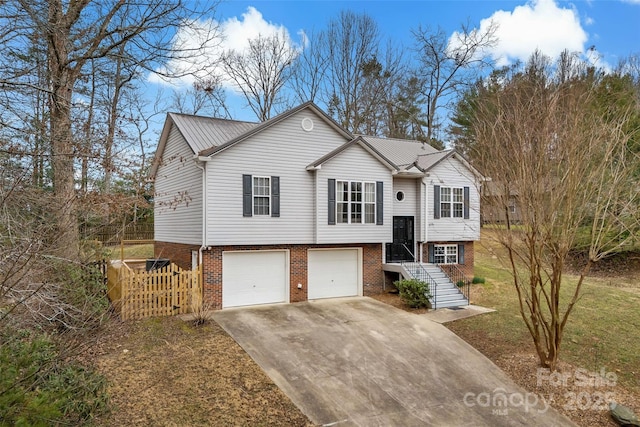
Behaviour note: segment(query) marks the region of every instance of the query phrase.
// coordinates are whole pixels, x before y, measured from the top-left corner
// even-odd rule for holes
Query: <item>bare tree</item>
[[[269,119],[282,101],[280,97],[282,88],[289,77],[289,71],[292,64],[297,55],[297,51],[291,44],[283,31],[270,36],[259,35],[256,39],[249,40],[249,45],[246,51],[227,51],[221,59],[225,70],[237,88],[243,95],[248,105],[261,122]]]
[[[48,138],[55,204],[52,208],[58,233],[59,254],[72,259],[77,257],[79,237],[75,183],[75,158],[72,119],[74,96],[90,60],[124,55],[127,59],[147,69],[153,69],[176,55],[171,39],[175,29],[192,21],[193,11],[187,7],[188,2],[156,0],[142,2],[110,0],[105,1],[89,0],[69,2],[61,0],[8,0],[0,4],[0,20],[3,30],[0,34],[0,41],[10,54],[0,59],[0,81],[5,88],[16,92],[26,88],[48,95],[47,116],[49,120]],[[33,40],[42,40],[46,46],[46,80],[35,81],[26,60],[21,61],[20,68],[14,64],[15,58]],[[182,49],[180,56],[197,54],[198,48]]]
[[[356,133],[366,119],[359,110],[362,99],[365,80],[366,65],[379,56],[379,49],[380,37],[377,23],[367,14],[357,14],[351,11],[342,11],[338,18],[330,21],[324,35],[325,50],[328,63],[323,100],[327,103],[329,111],[343,127]]]
[[[452,105],[460,91],[477,80],[480,71],[489,65],[488,53],[487,49],[496,43],[495,33],[497,28],[496,24],[492,24],[484,31],[469,28],[468,24],[463,26],[449,38],[441,27],[436,30],[421,26],[413,32],[419,63],[418,75],[422,82],[422,94],[424,98],[426,127],[425,140],[432,144],[436,138],[437,132],[441,125],[442,118],[439,114],[440,110]]]
[[[187,114],[204,114],[213,117],[221,117],[232,118],[226,104],[226,95],[222,86],[221,78],[216,76],[212,76],[205,79],[198,79],[192,83],[192,87],[186,90],[178,89],[174,90],[172,94],[172,100],[170,108],[177,112]]]
[[[304,103],[309,101],[316,102],[322,90],[322,84],[326,76],[326,69],[329,60],[324,48],[326,46],[325,33],[321,32],[312,32],[309,34],[305,34],[301,51],[292,65],[290,78],[288,84],[291,88],[297,103]]]
[[[471,122],[476,140],[472,148],[474,156],[482,165],[484,173],[495,181],[495,188],[483,202],[505,212],[506,228],[495,231],[506,252],[522,317],[532,337],[541,365],[552,369],[556,368],[564,331],[572,311],[579,301],[584,281],[594,263],[626,246],[638,231],[640,194],[635,173],[639,164],[638,156],[629,149],[629,141],[640,132],[638,128],[631,129],[626,125],[638,114],[639,102],[618,104],[618,108],[609,108],[617,102],[615,93],[598,91],[605,76],[566,54],[555,64],[536,52],[523,69],[504,75],[499,87],[479,87]],[[587,253],[576,282],[564,278],[564,269],[570,252],[577,248]],[[513,225],[509,206],[512,197],[516,197],[520,208],[518,225]],[[612,96],[605,102],[609,107],[599,109],[604,96]]]

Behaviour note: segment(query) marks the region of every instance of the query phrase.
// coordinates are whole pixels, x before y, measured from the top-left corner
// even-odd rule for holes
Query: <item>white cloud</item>
[[[564,50],[584,53],[588,35],[582,27],[578,13],[574,8],[565,8],[559,7],[555,0],[534,0],[524,5],[518,6],[512,11],[497,10],[492,16],[481,21],[480,30],[485,31],[494,21],[498,26],[496,34],[498,41],[497,45],[491,49],[490,53],[498,65],[507,65],[517,60],[526,61],[536,49],[549,56],[555,58]]]
[[[185,54],[180,58],[172,60],[162,68],[157,70],[160,72],[171,71],[189,75],[169,81],[154,72],[149,76],[149,80],[155,83],[170,84],[176,86],[186,86],[191,85],[195,78],[210,75],[218,75],[223,77],[223,82],[230,86],[222,69],[218,64],[220,56],[228,50],[234,50],[241,51],[247,48],[250,40],[259,36],[268,37],[277,34],[284,37],[290,49],[300,50],[300,46],[292,40],[286,27],[265,20],[262,14],[256,8],[249,6],[240,19],[233,17],[219,22],[214,20],[199,20],[182,26],[173,40],[174,46],[183,46]],[[213,32],[217,32],[218,36],[207,44],[202,44]],[[298,31],[302,44],[307,39],[303,32]],[[193,51],[198,51],[198,55],[192,55]]]
[[[222,45],[217,21],[208,19],[188,22],[182,25],[172,40],[172,46],[180,53],[163,66],[156,69],[157,73],[151,73],[148,78],[151,82],[178,86],[191,84],[196,76],[202,77],[214,70],[216,61],[221,51]],[[178,79],[168,79],[163,76],[168,75],[183,75]]]

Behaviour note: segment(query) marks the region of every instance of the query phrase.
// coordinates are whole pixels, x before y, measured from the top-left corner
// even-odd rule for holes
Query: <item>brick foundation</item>
[[[154,256],[157,258],[166,258],[180,267],[184,269],[192,269],[192,251],[198,251],[200,247],[199,245],[195,245],[175,243],[154,241]]]
[[[464,243],[464,264],[457,264],[456,266],[464,273],[467,278],[472,279],[474,276],[474,241],[468,241]],[[423,260],[429,260],[428,251],[428,245],[424,243],[423,248]],[[462,242],[428,242],[437,245],[455,244],[459,244]]]
[[[204,302],[214,309],[222,309],[222,252],[227,251],[260,250],[271,250],[284,249],[289,250],[290,271],[289,284],[290,282],[289,297],[291,303],[304,301],[308,300],[307,249],[328,248],[340,248],[357,247],[362,248],[363,268],[362,275],[364,296],[382,292],[384,281],[384,274],[382,268],[382,244],[350,244],[348,245],[283,245],[235,246],[213,246],[203,252]],[[191,250],[199,250],[198,246],[187,245],[163,242],[155,242],[155,254],[169,259],[182,267],[191,268]],[[302,284],[302,288],[298,289],[298,284]]]

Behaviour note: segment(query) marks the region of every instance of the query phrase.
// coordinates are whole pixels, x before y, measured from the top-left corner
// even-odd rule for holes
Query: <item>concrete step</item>
[[[436,308],[444,308],[462,306],[468,305],[468,301],[464,296],[460,290],[437,265],[427,264],[408,263],[404,265],[405,269],[410,276],[426,281],[424,277],[426,273],[437,285],[435,291],[435,295],[431,298],[435,300]]]
[[[450,284],[441,284],[443,283],[437,285],[436,292],[449,291],[451,291],[460,292],[459,288],[449,283]]]
[[[455,290],[459,290],[459,288],[453,284],[449,281],[450,282],[442,282],[438,283],[437,288],[439,290],[447,290],[451,289]]]
[[[438,305],[442,302],[446,302],[460,300],[466,300],[462,294],[457,294],[459,295],[452,295],[436,296],[436,302]]]
[[[443,293],[437,292],[435,295],[437,299],[448,298],[454,297],[455,298],[463,297],[463,294],[459,292],[441,292]]]
[[[469,304],[467,300],[465,299],[462,299],[458,300],[448,301],[442,302],[440,301],[436,301],[436,309],[447,308],[454,307],[465,306]]]

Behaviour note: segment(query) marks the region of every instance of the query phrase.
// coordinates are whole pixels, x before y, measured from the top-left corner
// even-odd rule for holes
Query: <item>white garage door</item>
[[[347,249],[332,249],[328,250],[318,249],[314,250],[312,249],[308,250],[308,298],[313,299],[350,296],[355,296],[360,295],[361,284],[361,262],[360,249],[356,248],[351,248]]]
[[[223,297],[222,302],[223,308],[251,305],[284,302],[288,302],[288,251],[240,251],[238,252],[223,252]]]

